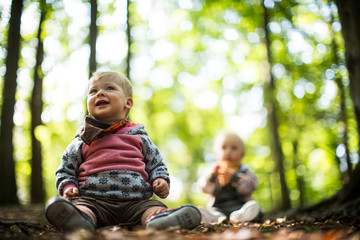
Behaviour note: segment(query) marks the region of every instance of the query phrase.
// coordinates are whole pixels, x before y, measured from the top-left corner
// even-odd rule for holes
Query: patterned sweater
[[[66,149],[61,160],[61,164],[56,172],[56,186],[59,194],[62,195],[65,188],[69,186],[76,186],[79,190],[81,196],[103,197],[121,200],[134,200],[149,199],[153,194],[152,183],[157,178],[162,178],[170,182],[169,174],[158,149],[150,139],[142,124],[135,124],[130,122],[126,126],[112,133],[93,140],[89,143],[85,144],[79,134],[85,130],[82,126],[77,132],[73,141]]]

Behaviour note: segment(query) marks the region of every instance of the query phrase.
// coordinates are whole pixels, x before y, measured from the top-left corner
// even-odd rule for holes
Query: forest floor
[[[349,219],[345,217],[319,220],[309,216],[296,219],[277,218],[272,220],[268,219],[261,223],[244,223],[236,224],[232,223],[212,224],[203,224],[192,230],[182,230],[176,229],[165,231],[151,231],[141,228],[130,230],[118,227],[101,228],[92,232],[88,231],[80,230],[69,232],[62,232],[49,225],[44,216],[44,208],[40,205],[25,206],[0,207],[0,240],[5,239],[34,239],[38,240],[42,239],[75,240],[95,239],[108,240],[145,240],[149,239],[164,240],[170,239],[177,240],[249,240],[257,239],[278,240],[294,240],[298,239],[319,240],[341,240],[345,239],[356,240],[360,240],[360,217],[355,219],[353,218]]]

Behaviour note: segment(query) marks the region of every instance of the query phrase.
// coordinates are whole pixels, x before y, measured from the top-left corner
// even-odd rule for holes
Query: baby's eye
[[[111,86],[110,86],[105,89],[108,91],[110,91],[115,89]]]
[[[95,89],[93,89],[89,91],[89,94],[96,94],[97,92],[97,90]]]

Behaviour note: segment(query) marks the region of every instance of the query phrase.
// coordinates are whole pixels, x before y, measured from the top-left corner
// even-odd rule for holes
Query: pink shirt
[[[79,185],[82,185],[87,179],[92,174],[105,171],[118,170],[127,170],[137,172],[139,172],[145,181],[149,181],[149,177],[145,170],[144,157],[142,153],[143,143],[141,137],[137,135],[126,135],[121,134],[128,131],[132,128],[136,127],[136,124],[131,124],[131,126],[123,128],[117,132],[96,140],[89,145],[84,144],[82,150],[84,161],[79,168],[79,173],[78,177]]]

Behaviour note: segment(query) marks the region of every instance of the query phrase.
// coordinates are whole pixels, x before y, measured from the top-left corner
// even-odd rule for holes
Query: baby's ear
[[[245,150],[242,152],[241,159],[244,158],[245,154],[246,154]]]
[[[133,99],[134,98],[128,97],[126,102],[125,107],[129,109],[130,110],[132,108],[133,104]]]

